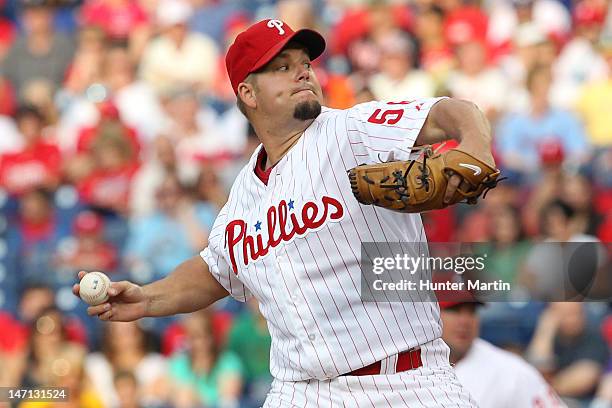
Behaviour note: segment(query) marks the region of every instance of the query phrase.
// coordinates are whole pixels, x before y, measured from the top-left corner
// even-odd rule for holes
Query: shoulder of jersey
[[[339,114],[345,110],[327,107],[326,106],[322,106],[321,113],[315,120],[316,121],[323,121],[334,115]]]
[[[353,112],[353,116],[360,116],[359,113],[364,109],[368,111],[368,108],[378,103],[377,101],[371,101],[355,105],[351,107],[343,109],[330,108],[325,106],[322,107],[321,113],[314,122],[323,123],[332,120],[336,117],[343,115],[349,114],[349,111]]]

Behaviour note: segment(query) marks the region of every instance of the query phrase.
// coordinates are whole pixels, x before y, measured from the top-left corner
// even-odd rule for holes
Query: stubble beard
[[[320,115],[322,107],[318,101],[305,101],[297,104],[294,110],[293,117],[296,119],[304,121],[314,119]]]

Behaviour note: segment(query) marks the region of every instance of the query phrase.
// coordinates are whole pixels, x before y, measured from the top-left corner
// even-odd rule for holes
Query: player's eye
[[[312,64],[309,62],[305,62],[304,65],[305,68],[310,70],[312,68]]]
[[[287,71],[288,69],[288,65],[284,64],[286,65],[282,65],[277,68],[278,71]]]

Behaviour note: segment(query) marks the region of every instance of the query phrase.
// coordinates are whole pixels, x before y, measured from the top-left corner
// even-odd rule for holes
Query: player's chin
[[[309,120],[314,119],[319,116],[322,108],[320,102],[316,99],[310,99],[298,102],[295,106],[293,115],[295,119],[302,120]]]

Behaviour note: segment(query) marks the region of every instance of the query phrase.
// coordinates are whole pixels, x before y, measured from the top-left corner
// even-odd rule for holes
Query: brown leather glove
[[[350,181],[353,193],[360,203],[370,205],[370,204],[400,212],[415,213],[442,208],[460,202],[475,204],[478,198],[497,185],[500,172],[464,151],[453,149],[442,154],[434,153],[430,146],[421,148],[424,152],[423,159],[408,161],[397,161],[358,166],[348,171]],[[449,179],[454,172],[463,178],[449,203],[443,203]]]

